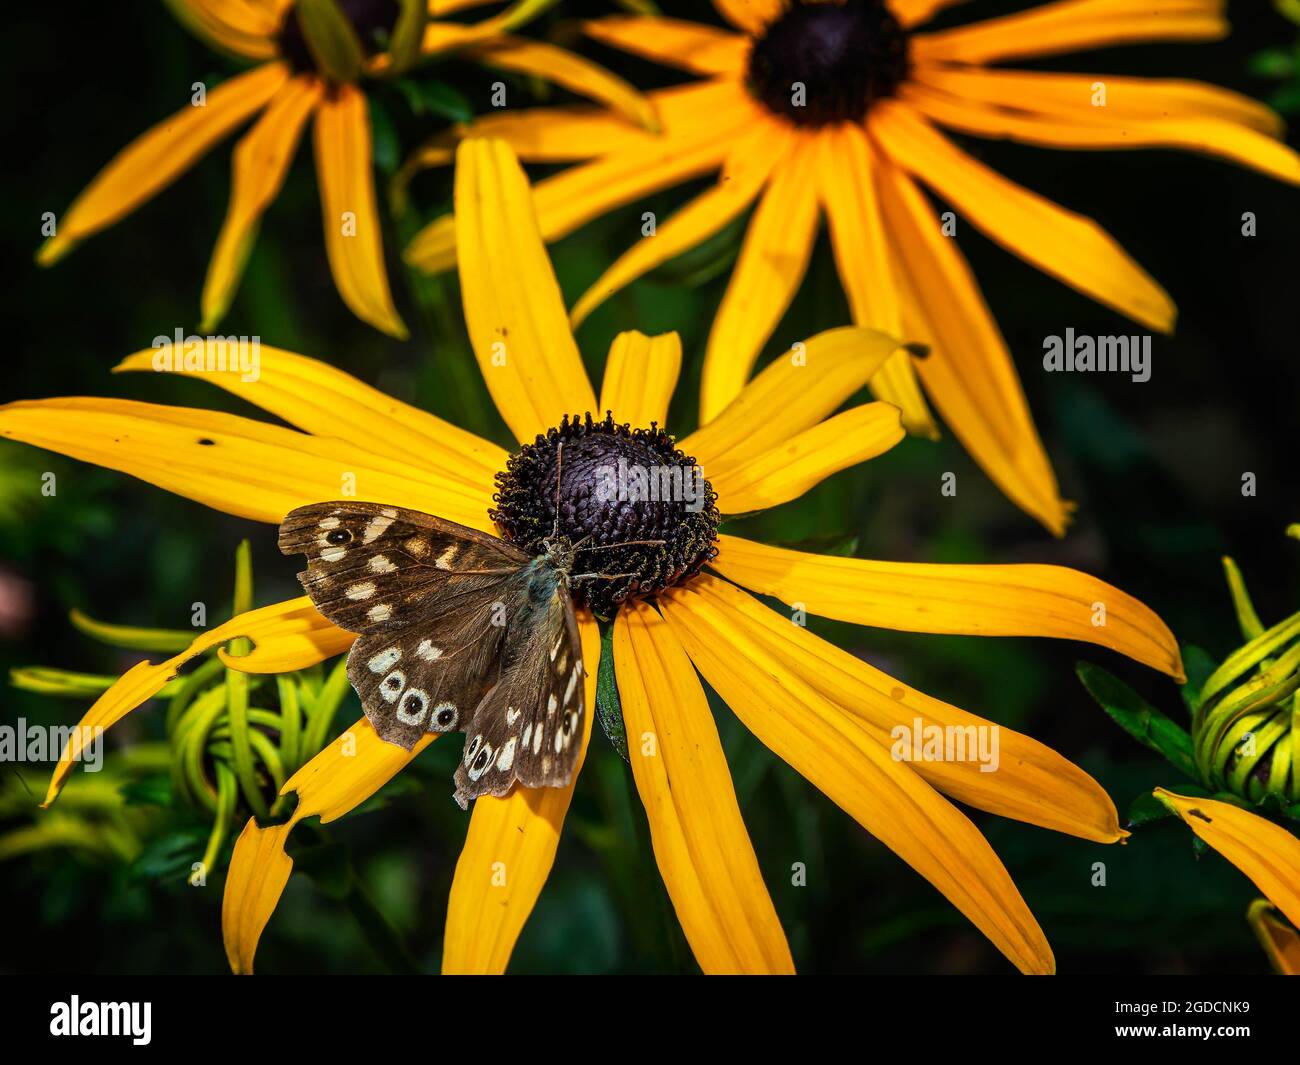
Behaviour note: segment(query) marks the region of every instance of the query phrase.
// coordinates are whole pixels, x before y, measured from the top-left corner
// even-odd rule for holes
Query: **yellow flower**
[[[1199,838],[1237,867],[1294,926],[1300,926],[1300,839],[1276,823],[1231,803],[1205,798],[1185,797],[1163,788],[1156,788],[1155,796],[1179,816]],[[1277,971],[1300,973],[1300,934],[1256,903],[1247,916]]]
[[[934,426],[914,374],[962,444],[1014,502],[1059,535],[1070,513],[1031,418],[1010,353],[968,266],[922,188],[927,188],[968,223],[1025,260],[1153,330],[1171,331],[1176,313],[1169,296],[1096,224],[1003,177],[947,139],[937,128],[1058,148],[1182,148],[1222,157],[1290,182],[1300,182],[1300,158],[1280,141],[1281,121],[1265,107],[1235,93],[1195,82],[996,69],[987,64],[1139,41],[1216,39],[1227,33],[1220,0],[1068,0],[970,25],[924,33],[917,27],[956,0],[792,0],[714,0],[719,11],[739,32],[657,17],[613,17],[585,24],[594,39],[700,76],[699,80],[648,94],[663,123],[662,137],[635,129],[608,112],[556,107],[485,117],[469,131],[506,139],[525,161],[579,163],[536,185],[536,202],[544,238],[554,241],[614,207],[718,170],[720,180],[629,250],[573,306],[575,326],[614,291],[717,232],[757,201],[738,260],[709,337],[701,387],[701,419],[710,421],[736,397],[802,281],[822,213],[854,322],[930,344],[925,360],[895,353],[871,384],[876,395],[901,407],[909,430],[932,434]],[[456,252],[456,223],[446,216],[427,227],[406,250],[408,261],[429,272],[451,268]],[[410,165],[446,162],[446,145],[435,140]]]
[[[1281,975],[1300,975],[1300,932],[1277,915],[1276,908],[1266,899],[1256,899],[1249,908],[1247,918],[1261,946],[1267,955],[1274,970]]]
[[[654,124],[646,103],[621,79],[563,49],[507,34],[552,0],[521,0],[499,15],[474,25],[427,20],[492,0],[428,0],[428,9],[414,0],[169,0],[169,5],[185,25],[218,50],[261,64],[228,80],[135,140],[108,164],[57,221],[57,229],[36,254],[40,265],[52,265],[81,241],[119,221],[178,178],[216,144],[255,115],[261,116],[234,149],[230,204],[208,269],[201,300],[202,330],[211,330],[228,310],[251,251],[262,216],[278,195],[308,120],[315,116],[313,142],[328,260],[339,294],[355,315],[389,335],[405,339],[407,331],[393,304],[383,257],[381,225],[372,178],[370,116],[360,79],[398,73],[421,58],[453,51],[492,67],[540,76],[615,107],[638,124]],[[376,33],[388,34],[388,50],[377,51]]]
[[[890,739],[898,727],[991,728],[988,722],[913,689],[793,623],[750,594],[768,595],[842,621],[922,632],[1061,637],[1107,646],[1172,675],[1182,673],[1177,644],[1160,619],[1138,601],[1084,573],[1051,565],[929,565],[822,556],[722,535],[707,571],[618,611],[611,643],[635,781],[649,821],[655,856],[688,941],[705,972],[785,972],[792,959],[746,831],[699,672],[759,739],[939,889],[1023,972],[1051,972],[1054,958],[1041,930],[986,839],[945,795],[972,806],[1097,842],[1123,838],[1112,801],[1082,770],[1027,736],[1001,728],[999,769],[985,773],[977,761],[895,758]],[[184,369],[284,419],[293,429],[223,413],[118,400],[69,398],[0,406],[0,435],[122,471],[232,514],[276,524],[298,505],[336,498],[350,482],[358,499],[410,507],[491,532],[494,478],[510,457],[502,449],[312,359],[263,346],[257,381],[220,369]],[[459,148],[455,190],[462,295],[470,339],[495,404],[516,439],[526,445],[569,413],[605,411],[636,427],[664,423],[681,364],[678,337],[623,333],[610,350],[599,402],[588,380],[539,231],[527,180],[506,144],[472,139]],[[793,499],[826,477],[890,448],[903,434],[896,408],[876,401],[835,413],[899,345],[878,332],[849,326],[809,339],[801,366],[790,359],[770,366],[679,447],[699,459],[724,515],[755,511]],[[572,784],[477,800],[451,888],[443,963],[448,972],[501,972],[549,872],[573,789]],[[290,822],[266,828],[250,820],[235,848],[226,888],[222,922],[231,966],[244,973],[293,866],[283,846],[294,824],[305,818],[337,819],[373,794],[435,738],[430,732],[411,752],[380,740],[364,718],[284,784],[299,800]],[[299,669],[345,650],[355,638],[324,621],[305,597],[250,612],[202,635],[189,650],[157,665],[140,662],[92,707],[82,724],[108,727],[158,691],[189,656],[239,637],[251,639],[253,651],[235,662],[251,673]],[[585,662],[599,660],[598,626],[584,613],[581,623]],[[53,800],[72,768],[72,751],[58,765],[46,798]],[[128,356],[118,370],[148,370],[153,351]],[[595,668],[587,670],[587,706],[594,706]]]

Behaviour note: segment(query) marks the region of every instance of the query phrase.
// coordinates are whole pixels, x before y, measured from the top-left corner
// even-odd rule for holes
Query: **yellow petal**
[[[659,122],[650,100],[626,81],[593,62],[566,49],[524,38],[501,37],[476,48],[469,55],[490,66],[538,77],[609,107],[637,125],[649,130],[658,130]]]
[[[700,416],[703,423],[717,416],[742,389],[761,350],[783,316],[804,275],[816,235],[818,216],[815,157],[807,137],[798,138],[785,161],[778,166],[753,216],[736,265],[709,336],[701,382]]]
[[[231,200],[207,273],[202,298],[203,332],[211,331],[225,314],[233,297],[255,240],[261,216],[279,192],[297,147],[304,124],[321,96],[322,84],[315,76],[303,75],[294,79],[278,93],[254,127],[240,142],[234,153]]]
[[[1276,909],[1266,899],[1257,899],[1248,907],[1248,920],[1261,946],[1266,953],[1275,972],[1281,975],[1300,976],[1300,932],[1277,916]]]
[[[905,437],[898,409],[890,404],[875,402],[850,409],[794,436],[780,445],[710,470],[708,476],[719,497],[718,505],[723,514],[741,514],[768,508],[799,497],[832,474],[882,454]]]
[[[1165,291],[1095,222],[1067,210],[1006,179],[955,146],[912,109],[895,101],[888,101],[873,109],[869,123],[870,133],[892,161],[929,186],[993,240],[1045,272],[1143,324],[1167,333],[1172,330],[1176,311]]]
[[[1222,16],[1223,0],[1166,0],[1156,3],[1131,4],[1128,0],[1059,0],[1030,10],[938,32],[913,36],[912,41],[913,57],[918,62],[941,60],[969,63],[984,63],[1023,57],[1039,57],[1098,47],[1148,41],[1215,40],[1228,35],[1228,24]]]
[[[166,0],[168,8],[184,26],[211,45],[239,57],[264,61],[275,56],[279,50],[275,38],[279,25],[275,12],[258,2],[249,3],[244,0]]]
[[[170,184],[238,126],[263,107],[288,80],[288,68],[277,61],[230,79],[208,92],[205,106],[188,106],[136,139],[106,166],[57,221],[57,232],[39,250],[36,261],[47,266],[61,258],[78,242],[115,223]]]
[[[595,412],[595,398],[570,328],[560,290],[539,231],[529,184],[510,148],[503,141],[470,139],[458,149],[455,189],[455,206],[460,275],[466,326],[485,381],[500,413],[520,442],[527,442],[560,422],[563,415]]]
[[[650,94],[665,126],[666,134],[654,137],[621,121],[627,137],[636,137],[638,142],[539,182],[533,190],[540,232],[546,241],[553,241],[617,207],[664,188],[670,187],[718,168],[729,151],[735,137],[763,118],[759,108],[738,85],[728,81],[691,86],[691,94],[679,94],[679,100],[689,101],[696,113],[694,121],[678,126],[665,109],[662,94]],[[418,234],[404,253],[408,262],[429,273],[447,269],[456,262],[456,233],[450,218],[437,219]],[[487,137],[518,128],[523,118],[500,127],[488,117],[471,127],[475,136]],[[524,138],[521,150],[540,139],[536,132]],[[562,144],[572,145],[573,136],[563,136]],[[571,122],[557,126],[561,136]]]
[[[731,584],[704,573],[690,582],[690,590],[713,612],[708,615],[727,628],[716,630],[715,639],[724,640],[737,628],[767,655],[779,660],[820,696],[888,748],[900,734],[912,735],[918,727],[938,726],[975,752],[983,729],[996,739],[996,762],[982,762],[974,756],[950,760],[919,760],[909,763],[932,786],[958,800],[986,811],[1107,844],[1124,838],[1114,804],[1096,781],[1063,757],[1032,738],[949,705],[912,688],[797,625]],[[995,764],[995,771],[985,771],[985,764]]]
[[[223,892],[222,919],[223,942],[231,972],[237,975],[253,975],[256,949],[266,925],[275,909],[292,872],[293,862],[285,852],[285,841],[295,822],[263,828],[258,826],[255,818],[250,817],[234,846]]]
[[[902,26],[910,28],[925,22],[941,11],[956,4],[968,2],[968,0],[890,0],[889,7]]]
[[[314,144],[326,246],[331,270],[340,296],[356,316],[389,335],[405,340],[408,332],[393,306],[383,255],[381,224],[373,184],[370,123],[365,94],[352,85],[337,85],[319,106],[314,125]]]
[[[268,646],[263,661],[276,665],[277,671],[303,668],[345,650],[354,637],[335,628],[318,615],[307,597],[300,598],[249,611],[198,636],[184,651],[156,665],[143,660],[132,667],[95,701],[69,737],[55,768],[42,805],[47,807],[58,796],[87,742],[161,691],[186,662],[207,650],[240,636]]]
[[[575,304],[571,313],[572,323],[576,329],[593,310],[616,292],[661,264],[704,242],[750,206],[774,169],[778,166],[794,142],[793,133],[764,122],[737,141],[728,158],[717,183],[671,216],[650,235],[645,236],[612,264]]]
[[[613,16],[584,22],[583,29],[587,35],[605,44],[626,50],[651,60],[701,74],[739,74],[747,62],[749,41],[743,36],[704,24],[666,17],[665,16]]]
[[[792,347],[790,354],[767,365],[718,416],[682,441],[682,451],[695,456],[707,471],[758,451],[775,447],[822,421],[873,378],[887,358],[902,345],[898,339],[875,330],[853,327],[828,330]]]
[[[727,763],[709,705],[689,658],[658,613],[645,603],[620,611],[614,626],[614,660],[634,779],[648,819],[655,858],[684,933],[702,970],[706,973],[793,973],[794,967],[786,939],[767,890],[738,805]]]
[[[1061,148],[1110,149],[1170,148],[1217,156],[1293,184],[1300,184],[1300,155],[1270,135],[1231,121],[1211,117],[1167,118],[1121,118],[1103,122],[1098,116],[1084,114],[1080,117],[1009,111],[966,101],[922,86],[910,86],[902,98],[924,115],[948,127],[985,137],[1007,138],[1028,143]]]
[[[876,165],[866,134],[859,125],[846,123],[829,127],[815,141],[821,157],[817,172],[819,198],[827,216],[833,252],[855,322],[895,336],[904,336],[902,314],[886,231],[881,217],[873,176]],[[892,356],[870,382],[873,395],[898,406],[903,414],[903,423],[910,432],[934,438],[938,431],[922,397],[909,353],[901,351]]]
[[[711,566],[728,578],[759,593],[802,604],[811,613],[854,623],[908,631],[993,636],[1042,636],[1073,639],[1104,646],[1181,679],[1182,665],[1176,639],[1157,615],[1139,601],[1096,578],[1066,567],[1039,564],[971,565],[893,563],[820,555],[773,547],[725,535],[719,538],[720,553]]]
[[[1250,811],[1232,804],[1210,799],[1185,797],[1162,788],[1155,788],[1154,795],[1184,821],[1198,837],[1237,867],[1294,924],[1300,924],[1300,839],[1279,825]]]
[[[618,333],[610,348],[606,364],[599,407],[599,412],[612,411],[616,420],[636,426],[666,425],[669,406],[680,371],[682,355],[680,338],[676,332],[650,336],[634,331]]]
[[[1011,355],[973,275],[953,238],[942,234],[928,201],[910,178],[891,164],[878,169],[882,207],[892,233],[906,333],[931,347],[928,357],[917,363],[918,372],[949,427],[984,470],[1013,501],[1057,535],[1064,533],[1069,507],[1061,500],[1055,475],[1035,427]]]
[[[660,600],[663,614],[704,677],[755,736],[935,886],[1024,973],[1051,973],[1055,967],[1050,947],[1003,865],[974,825],[921,778],[908,764],[894,759],[874,738],[821,698],[778,657],[769,654],[711,610],[687,584]]]
[[[380,739],[364,717],[296,772],[281,789],[281,795],[296,791],[299,801],[290,819],[282,825],[261,828],[251,818],[235,846],[228,872],[222,906],[222,931],[228,960],[234,974],[251,974],[258,941],[287,883],[293,864],[285,852],[285,843],[292,828],[300,821],[318,815],[323,823],[333,821],[368,799],[437,738],[436,733],[426,733],[410,751]]]
[[[786,6],[786,0],[713,0],[715,9],[731,24],[752,35],[758,35],[782,14]]]
[[[278,524],[294,507],[344,496],[420,510],[480,529],[491,529],[482,491],[418,467],[371,454],[337,439],[318,437],[224,413],[111,399],[63,398],[0,405],[0,438],[17,440],[125,473],[190,499],[237,516]]]
[[[370,453],[430,470],[474,489],[482,495],[484,510],[490,505],[495,473],[504,468],[508,453],[497,446],[434,415],[400,401],[323,362],[264,344],[243,353],[247,366],[234,371],[240,352],[219,338],[202,340],[202,348],[189,352],[190,358],[176,357],[173,345],[168,363],[157,348],[146,349],[125,358],[114,371],[170,372],[200,378],[272,413],[305,432],[338,439]]]
[[[551,870],[563,824],[586,752],[595,706],[595,681],[600,652],[599,632],[593,619],[580,619],[585,669],[586,707],[581,751],[572,781],[567,787],[530,789],[517,786],[503,798],[485,796],[475,801],[467,836],[457,863],[448,904],[442,970],[446,974],[498,974],[504,972],[519,935]]]
[[[1190,80],[1126,77],[1107,75],[971,68],[965,69],[942,65],[922,65],[912,73],[912,80],[973,104],[984,104],[1054,116],[1071,121],[1110,125],[1133,119],[1217,119],[1238,124],[1278,138],[1285,132],[1283,120],[1267,106],[1250,97],[1213,85]],[[1105,88],[1105,106],[1096,108],[1093,103],[1099,81]]]

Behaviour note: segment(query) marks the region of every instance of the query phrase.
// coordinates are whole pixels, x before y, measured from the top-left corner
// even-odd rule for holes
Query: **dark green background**
[[[1152,380],[1042,373],[1044,335],[1139,331],[962,227],[960,238],[1012,348],[1065,494],[1080,504],[1069,536],[1056,542],[997,494],[954,441],[907,441],[884,458],[840,475],[746,530],[775,541],[853,544],[859,555],[890,560],[1066,563],[1099,574],[1155,607],[1182,639],[1223,655],[1238,638],[1218,565],[1225,551],[1239,558],[1267,623],[1295,610],[1300,546],[1281,535],[1299,517],[1294,409],[1300,385],[1296,340],[1300,197],[1294,189],[1218,161],[1167,152],[1070,153],[970,140],[965,146],[1009,176],[1102,223],[1169,289],[1182,311],[1176,336],[1155,339]],[[48,272],[33,266],[42,211],[62,212],[103,162],[155,121],[186,104],[193,80],[213,82],[235,70],[178,27],[159,4],[134,2],[7,10],[0,59],[6,101],[4,247],[7,342],[2,399],[78,394],[119,396],[251,412],[204,384],[141,375],[110,377],[109,367],[159,334],[196,327],[199,290],[228,196],[230,146],[221,147],[168,191]],[[295,562],[277,555],[271,529],[223,516],[125,477],[15,446],[0,451],[0,575],[31,587],[31,612],[0,638],[0,667],[37,664],[120,672],[139,656],[112,653],[72,631],[69,608],[125,623],[186,627],[192,602],[228,603],[235,544],[252,538],[260,603],[295,594]],[[802,971],[1007,972],[1007,963],[938,893],[754,740],[720,703],[716,711],[748,828]],[[1110,849],[974,813],[1048,934],[1063,972],[1262,972],[1266,965],[1243,920],[1253,887],[1215,854],[1197,860],[1184,827],[1165,821]],[[469,363],[454,275],[416,290],[395,254],[419,218],[389,226],[387,248],[395,296],[414,337],[391,342],[350,316],[336,294],[325,263],[310,145],[303,144],[284,191],[268,213],[243,286],[221,330],[316,356],[402,398],[509,442]],[[1094,774],[1123,811],[1140,791],[1180,780],[1105,718],[1073,678],[1077,659],[1101,662],[1176,716],[1178,695],[1171,681],[1102,650],[1044,640],[938,637],[813,624],[820,631],[918,688],[1044,741]],[[5,865],[0,896],[9,932],[0,940],[0,970],[221,972],[220,875],[206,889],[53,851]],[[514,971],[691,971],[695,969],[660,888],[628,769],[597,734],[551,879],[514,955]],[[447,892],[466,820],[448,799],[455,744],[438,745],[415,765],[383,808],[337,825],[367,886],[419,967],[436,970]],[[693,429],[699,362],[739,231],[634,286],[592,317],[578,337],[596,380],[612,335],[623,328],[682,333],[687,368],[671,413],[675,431]],[[1235,34],[1224,43],[1116,49],[1036,64],[1044,69],[1196,77],[1264,97],[1274,86],[1249,73],[1249,57],[1267,47],[1294,47],[1296,28],[1259,5],[1237,4]],[[263,941],[258,967],[265,972],[383,971],[349,913],[303,877],[294,877]],[[637,234],[643,209],[667,215],[687,191],[679,188],[603,218],[553,249],[565,297],[572,301]],[[849,319],[823,233],[807,281],[768,351]],[[439,125],[390,88],[379,94],[381,163],[388,166]],[[85,706],[5,690],[3,717],[72,724]],[[484,111],[494,75],[456,63],[430,71]],[[427,220],[449,208],[450,173],[429,172],[413,184],[414,211]],[[584,48],[642,86],[669,83],[671,72],[588,45]],[[161,714],[147,706],[112,731],[113,745],[161,735]],[[956,9],[951,22],[1026,5],[982,2]],[[712,18],[705,5],[672,4],[669,13]],[[58,473],[58,497],[39,495],[44,470]],[[958,497],[940,497],[943,472],[958,473]],[[1108,864],[1108,887],[1090,886],[1093,862]],[[1258,496],[1241,497],[1242,472],[1258,474]],[[1240,235],[1242,212],[1257,214],[1258,237]],[[806,862],[808,886],[791,887],[789,867]],[[528,83],[511,81],[512,102],[532,99]],[[31,790],[44,790],[44,770],[24,768]],[[537,32],[565,32],[560,15],[544,18]],[[563,16],[606,10],[580,3]],[[338,725],[358,711],[351,695]]]

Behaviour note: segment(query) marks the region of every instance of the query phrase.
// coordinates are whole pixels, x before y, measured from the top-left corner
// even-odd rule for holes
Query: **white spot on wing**
[[[520,715],[521,711],[514,708],[508,708],[506,714],[507,726],[512,727]]]
[[[318,527],[325,530],[331,530],[338,527],[341,523],[339,518],[335,516],[331,516],[323,519],[318,523]]]
[[[370,598],[375,593],[376,587],[373,582],[367,581],[353,584],[346,589],[346,594],[348,598],[355,601]]]
[[[330,562],[336,562],[342,559],[346,554],[346,550],[342,547],[326,547],[320,553],[320,557],[323,561]]]
[[[508,771],[511,767],[513,763],[517,741],[517,737],[511,737],[502,748],[496,762],[497,769],[503,771]]]
[[[443,653],[441,648],[434,647],[429,639],[423,639],[417,647],[416,652],[417,656],[426,661],[434,661],[440,657]]]
[[[382,513],[371,518],[366,527],[362,540],[366,544],[371,543],[385,532],[392,523],[397,512],[393,511],[391,515]]]
[[[458,553],[459,545],[453,543],[439,556],[435,562],[435,567],[442,570],[450,570],[452,562]]]
[[[371,607],[367,614],[368,619],[375,622],[387,620],[391,615],[392,609],[390,604],[380,604]]]
[[[377,674],[385,673],[400,660],[402,653],[399,647],[394,646],[379,652],[370,658],[367,662],[368,669]]]
[[[384,574],[394,572],[397,568],[394,564],[390,562],[386,556],[381,554],[373,556],[368,564],[371,571],[380,574]]]

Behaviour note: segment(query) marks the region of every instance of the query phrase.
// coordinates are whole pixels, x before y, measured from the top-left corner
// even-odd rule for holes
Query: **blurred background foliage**
[[[954,441],[907,441],[884,458],[834,477],[805,498],[746,524],[747,534],[894,561],[1058,562],[1095,572],[1154,606],[1182,639],[1220,658],[1240,642],[1218,559],[1235,555],[1266,618],[1292,614],[1300,584],[1300,551],[1281,532],[1300,516],[1296,461],[1298,205],[1296,191],[1223,163],[1167,152],[1086,154],[969,140],[965,146],[1013,178],[1101,222],[1172,292],[1182,312],[1175,337],[1155,339],[1151,381],[1043,373],[1044,335],[1131,333],[1135,328],[1014,259],[965,226],[958,237],[1007,336],[1066,495],[1080,504],[1069,536],[1055,542],[994,491]],[[178,184],[47,272],[32,265],[42,211],[63,211],[98,168],[142,130],[187,102],[193,80],[215,84],[234,70],[150,2],[110,5],[75,2],[8,10],[0,74],[7,82],[4,237],[9,345],[2,399],[88,393],[249,412],[239,401],[195,382],[107,372],[120,357],[198,319],[198,293],[229,190],[230,148],[218,148]],[[260,603],[296,594],[295,561],[278,556],[271,530],[209,511],[118,475],[17,446],[0,445],[0,669],[50,665],[98,675],[123,672],[141,653],[107,648],[72,628],[69,611],[136,626],[186,628],[198,600],[219,620],[229,608],[233,549],[250,538]],[[222,972],[219,871],[198,888],[185,882],[207,839],[154,789],[128,786],[157,772],[165,705],[160,699],[111,731],[105,773],[75,780],[52,814],[33,814],[47,767],[0,765],[0,833],[63,822],[80,802],[96,809],[94,840],[55,830],[4,859],[0,891],[9,921],[0,970]],[[1005,972],[1006,962],[935,891],[764,748],[713,701],[748,827],[802,971]],[[408,212],[391,220],[385,241],[396,300],[414,335],[403,344],[374,333],[344,310],[327,272],[309,149],[303,147],[265,225],[223,330],[322,358],[393,394],[508,443],[470,359],[454,274],[430,279],[405,273],[396,253],[422,223],[450,208],[451,172],[427,171],[412,182]],[[1167,820],[1141,829],[1126,846],[1103,847],[975,813],[1054,945],[1061,971],[1265,972],[1244,917],[1253,887],[1216,854],[1196,855],[1185,827]],[[263,972],[435,970],[451,876],[467,820],[449,799],[456,744],[437,744],[364,811],[298,843],[327,855],[291,882],[258,953]],[[813,621],[811,627],[920,689],[1041,739],[1094,774],[1124,812],[1137,794],[1170,779],[1162,760],[1117,729],[1074,678],[1077,660],[1097,661],[1159,707],[1177,707],[1175,685],[1116,656],[1059,642],[898,634]],[[628,769],[597,733],[551,878],[514,954],[514,972],[692,971],[694,967],[660,885]],[[1297,26],[1263,5],[1234,4],[1235,33],[1217,45],[1132,47],[1042,62],[1043,69],[1200,78],[1300,110]],[[688,367],[672,409],[671,428],[693,428],[699,360],[742,231],[741,225],[620,294],[583,325],[578,338],[594,376],[617,330],[680,331]],[[424,70],[373,98],[380,187],[410,149],[451,119],[487,110],[492,80],[507,79],[512,105],[566,99],[531,83],[455,62]],[[564,295],[575,299],[638,234],[644,209],[665,217],[691,190],[676,189],[607,216],[553,247]],[[849,318],[823,233],[808,279],[766,354]],[[0,723],[73,724],[88,703],[5,688]],[[529,31],[576,44],[576,18],[609,10],[583,1],[560,5]],[[672,82],[670,72],[585,43],[580,48],[645,88]],[[992,0],[953,9],[952,22],[1025,6]],[[663,5],[669,14],[713,18],[699,1]],[[807,887],[791,886],[791,863],[806,863]],[[956,498],[939,494],[946,471],[958,474]],[[1241,236],[1244,211],[1257,215],[1258,236]],[[1241,496],[1244,471],[1257,474],[1258,495]],[[350,691],[335,725],[360,712]],[[1106,887],[1091,886],[1095,861],[1106,862]],[[44,473],[56,474],[57,495],[41,495]],[[170,862],[148,842],[172,839]]]

